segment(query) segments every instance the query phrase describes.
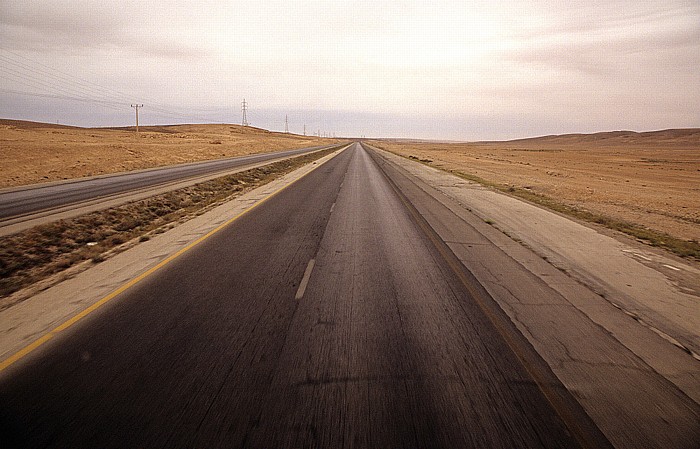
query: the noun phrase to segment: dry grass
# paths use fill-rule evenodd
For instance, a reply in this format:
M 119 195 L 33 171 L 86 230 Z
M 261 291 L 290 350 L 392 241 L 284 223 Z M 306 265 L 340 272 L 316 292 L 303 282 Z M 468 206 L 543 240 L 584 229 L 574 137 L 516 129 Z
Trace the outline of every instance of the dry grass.
M 683 240 L 662 232 L 652 230 L 636 224 L 610 218 L 600 214 L 570 206 L 550 197 L 538 194 L 526 189 L 490 182 L 475 176 L 455 171 L 451 171 L 456 175 L 468 180 L 490 187 L 566 215 L 597 224 L 632 236 L 647 244 L 658 247 L 662 247 L 682 257 L 692 258 L 700 261 L 700 243 L 696 240 Z
M 248 154 L 329 144 L 336 140 L 271 132 L 257 128 L 234 125 L 185 125 L 140 127 L 140 134 L 129 128 L 80 128 L 11 120 L 0 120 L 0 187 L 7 187 L 141 169 L 190 162 L 240 156 Z
M 464 178 L 489 186 L 569 215 L 627 233 L 652 245 L 666 248 L 682 256 L 696 258 L 700 257 L 700 161 L 700 129 L 640 133 L 623 132 L 560 136 L 504 142 L 490 142 L 455 144 L 443 143 L 377 141 L 374 145 L 398 154 L 459 175 Z
M 17 234 L 0 237 L 0 297 L 4 297 L 29 285 L 85 262 L 98 263 L 108 256 L 142 241 L 148 240 L 153 234 L 161 233 L 177 224 L 294 170 L 333 151 L 329 149 L 311 154 L 281 161 L 142 200 L 72 218 L 38 226 Z

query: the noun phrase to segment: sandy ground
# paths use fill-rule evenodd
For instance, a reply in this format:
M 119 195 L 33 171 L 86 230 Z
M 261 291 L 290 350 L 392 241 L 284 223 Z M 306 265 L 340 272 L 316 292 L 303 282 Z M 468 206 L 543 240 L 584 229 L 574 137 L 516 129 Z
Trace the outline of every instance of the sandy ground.
M 700 240 L 700 128 L 642 133 L 622 132 L 559 136 L 503 142 L 467 143 L 445 143 L 378 141 L 374 145 L 405 156 L 411 156 L 432 161 L 431 165 L 474 175 L 491 182 L 525 188 L 568 204 L 620 220 L 637 224 L 687 240 Z
M 236 125 L 186 125 L 141 127 L 138 134 L 131 128 L 110 129 L 100 128 L 80 128 L 20 121 L 0 120 L 0 188 L 140 169 L 189 162 L 238 156 L 254 153 L 267 152 L 326 144 L 336 140 L 269 132 L 255 128 Z

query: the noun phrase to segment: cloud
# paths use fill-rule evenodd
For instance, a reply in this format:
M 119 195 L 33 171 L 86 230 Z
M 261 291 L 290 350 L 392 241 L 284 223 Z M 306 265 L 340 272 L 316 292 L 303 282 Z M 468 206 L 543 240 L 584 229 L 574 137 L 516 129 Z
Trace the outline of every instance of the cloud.
M 700 60 L 700 4 L 695 0 L 648 1 L 644 0 L 514 0 L 509 2 L 440 0 L 428 3 L 417 0 L 352 0 L 333 2 L 318 0 L 237 2 L 166 0 L 150 2 L 128 0 L 113 4 L 97 0 L 0 0 L 0 57 L 3 49 L 15 52 L 4 56 L 21 61 L 4 72 L 4 88 L 62 95 L 72 88 L 37 71 L 25 71 L 20 63 L 32 60 L 125 93 L 124 100 L 176 105 L 184 109 L 195 107 L 228 108 L 237 117 L 243 96 L 255 107 L 282 110 L 345 110 L 367 134 L 366 113 L 382 113 L 382 128 L 398 136 L 403 125 L 407 135 L 420 136 L 421 129 L 458 138 L 459 128 L 448 133 L 442 124 L 409 125 L 406 114 L 415 114 L 429 121 L 451 116 L 445 123 L 455 127 L 460 123 L 478 123 L 483 133 L 496 129 L 486 125 L 490 117 L 510 137 L 515 132 L 548 133 L 620 127 L 638 129 L 699 125 L 700 81 L 696 73 Z M 396 117 L 397 126 L 389 125 L 390 117 Z
M 95 51 L 119 51 L 152 58 L 186 59 L 201 57 L 204 53 L 203 48 L 191 44 L 178 25 L 187 20 L 178 8 L 144 8 L 139 2 L 120 2 L 117 8 L 113 3 L 78 0 L 63 0 L 47 2 L 30 0 L 21 2 L 3 1 L 0 16 L 0 35 L 5 48 L 43 53 L 61 52 L 76 53 Z
M 584 7 L 564 7 L 542 14 L 537 21 L 524 19 L 528 26 L 517 27 L 506 37 L 507 43 L 493 59 L 494 75 L 480 86 L 480 95 L 500 105 L 500 112 L 530 111 L 548 111 L 553 116 L 563 117 L 577 115 L 595 123 L 618 122 L 622 116 L 631 122 L 653 127 L 652 123 L 690 123 L 697 122 L 700 81 L 696 74 L 700 61 L 700 4 L 685 2 L 670 2 L 658 7 L 656 3 L 593 2 Z
M 110 8 L 107 3 L 94 5 L 88 5 L 83 2 L 70 1 L 48 2 L 11 2 L 4 2 L 0 19 L 0 23 L 11 41 L 4 40 L 5 45 L 44 46 L 49 49 L 60 48 L 71 45 L 81 47 L 94 47 L 118 41 L 125 36 L 129 25 L 123 16 L 114 12 L 116 8 Z
M 700 4 L 679 2 L 659 6 L 655 4 L 636 6 L 619 1 L 600 4 L 585 9 L 575 8 L 565 8 L 557 12 L 557 16 L 540 27 L 516 31 L 512 36 L 512 44 L 502 56 L 505 61 L 578 71 L 600 76 L 607 76 L 636 61 L 645 61 L 645 68 L 657 58 L 662 65 L 665 61 L 664 53 L 672 53 L 679 57 L 676 62 L 681 70 L 693 67 L 700 59 Z

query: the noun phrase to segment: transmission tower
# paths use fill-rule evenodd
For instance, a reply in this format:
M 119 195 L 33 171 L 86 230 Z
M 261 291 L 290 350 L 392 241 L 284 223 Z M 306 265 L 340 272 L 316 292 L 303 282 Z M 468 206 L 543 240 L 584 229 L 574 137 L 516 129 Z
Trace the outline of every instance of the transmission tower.
M 289 133 L 288 122 L 288 117 L 286 114 L 285 119 L 285 133 Z
M 136 114 L 136 132 L 139 132 L 139 121 L 138 110 L 143 107 L 143 104 L 131 104 L 131 107 L 135 108 Z
M 249 124 L 247 120 L 247 117 L 246 112 L 248 108 L 248 107 L 247 103 L 245 99 L 243 99 L 242 104 L 242 126 L 248 126 Z

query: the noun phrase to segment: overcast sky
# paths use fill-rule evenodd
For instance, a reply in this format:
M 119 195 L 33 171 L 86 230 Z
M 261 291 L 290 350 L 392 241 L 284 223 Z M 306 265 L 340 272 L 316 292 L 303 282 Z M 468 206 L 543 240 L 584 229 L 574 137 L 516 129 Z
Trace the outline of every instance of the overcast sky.
M 331 132 L 341 135 L 356 135 L 464 140 L 502 139 L 560 133 L 700 127 L 700 1 L 593 0 L 589 1 L 411 1 L 407 0 L 281 1 L 136 1 L 0 0 L 0 117 L 55 122 L 85 126 L 128 125 L 134 121 L 132 103 L 144 103 L 140 116 L 142 124 L 208 121 L 239 123 L 243 97 L 249 102 L 249 120 L 252 125 L 283 131 L 285 114 L 293 132 Z

